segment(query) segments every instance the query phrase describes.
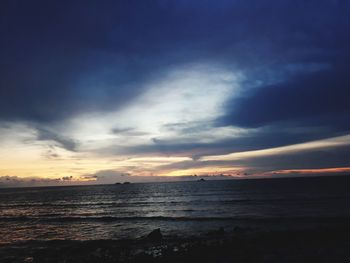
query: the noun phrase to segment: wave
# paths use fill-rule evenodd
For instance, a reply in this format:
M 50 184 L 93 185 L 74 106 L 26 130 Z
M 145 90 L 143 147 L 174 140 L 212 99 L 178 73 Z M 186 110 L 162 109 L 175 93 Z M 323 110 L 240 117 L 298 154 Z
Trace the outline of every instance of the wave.
M 233 199 L 211 200 L 193 200 L 165 201 L 142 201 L 120 202 L 94 202 L 82 203 L 78 202 L 60 203 L 16 203 L 0 204 L 0 208 L 11 208 L 34 207 L 61 207 L 65 208 L 74 207 L 93 207 L 97 206 L 118 207 L 148 206 L 161 205 L 189 205 L 193 204 L 198 205 L 203 204 L 213 204 L 222 205 L 229 204 L 250 203 L 254 204 L 264 202 L 295 202 L 300 201 L 304 202 L 311 201 L 334 200 L 345 199 L 342 197 L 335 197 L 331 198 L 327 197 L 323 198 L 304 198 L 306 197 L 298 198 L 282 198 L 275 198 L 239 199 Z
M 167 221 L 172 220 L 176 221 L 207 220 L 219 219 L 223 220 L 232 219 L 227 217 L 226 218 L 222 217 L 175 217 L 153 216 L 148 217 L 136 216 L 123 217 L 107 216 L 89 216 L 85 217 L 79 216 L 53 217 L 41 217 L 21 216 L 15 217 L 0 217 L 0 221 L 65 221 L 69 222 L 74 221 L 112 221 L 135 220 L 163 220 Z
M 47 222 L 65 222 L 88 221 L 99 221 L 103 222 L 124 221 L 151 221 L 155 220 L 166 221 L 201 221 L 222 220 L 236 220 L 239 218 L 231 217 L 177 217 L 155 216 L 144 217 L 142 216 L 116 217 L 114 216 L 89 216 L 85 217 L 79 216 L 51 217 L 42 217 L 20 216 L 15 217 L 0 217 L 0 221 L 18 221 Z
M 298 220 L 317 220 L 332 220 L 339 221 L 346 220 L 346 221 L 350 220 L 350 217 L 323 217 L 325 216 L 315 217 L 261 217 L 255 216 L 245 217 L 177 217 L 155 216 L 145 217 L 139 216 L 121 217 L 109 216 L 93 217 L 95 216 L 83 217 L 79 216 L 73 217 L 68 216 L 66 217 L 38 217 L 20 216 L 15 217 L 0 217 L 0 222 L 8 221 L 6 222 L 22 221 L 34 223 L 57 222 L 78 222 L 87 221 L 106 222 L 129 221 L 263 221 L 270 220 L 268 221 L 278 220 L 276 221 L 283 220 L 293 221 Z

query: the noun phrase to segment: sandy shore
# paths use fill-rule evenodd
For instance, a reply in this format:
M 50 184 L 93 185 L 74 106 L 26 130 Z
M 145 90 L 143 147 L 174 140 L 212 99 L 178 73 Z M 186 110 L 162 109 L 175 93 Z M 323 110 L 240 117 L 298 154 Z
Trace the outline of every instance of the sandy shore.
M 130 240 L 105 240 L 83 241 L 62 240 L 50 241 L 34 241 L 20 242 L 0 246 L 0 262 L 4 263 L 9 262 L 100 262 L 350 262 L 350 224 L 341 223 L 332 226 L 292 230 L 285 229 L 281 230 L 257 231 L 250 228 L 236 228 L 235 231 L 227 232 L 222 230 L 212 231 L 204 235 L 184 238 L 178 237 L 164 237 L 158 240 L 152 240 L 145 238 Z

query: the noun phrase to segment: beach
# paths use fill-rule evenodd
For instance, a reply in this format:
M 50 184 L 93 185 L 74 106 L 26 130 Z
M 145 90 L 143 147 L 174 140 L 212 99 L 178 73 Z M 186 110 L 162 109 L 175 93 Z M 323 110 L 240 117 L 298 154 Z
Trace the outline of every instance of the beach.
M 227 232 L 222 229 L 209 232 L 205 235 L 194 236 L 185 238 L 179 237 L 164 237 L 158 240 L 151 240 L 147 237 L 125 240 L 104 240 L 82 241 L 62 240 L 17 242 L 16 244 L 0 246 L 0 261 L 5 263 L 10 262 L 118 262 L 350 262 L 350 224 L 343 220 L 334 220 L 329 226 L 299 229 L 264 231 L 252 229 L 237 228 L 231 232 Z

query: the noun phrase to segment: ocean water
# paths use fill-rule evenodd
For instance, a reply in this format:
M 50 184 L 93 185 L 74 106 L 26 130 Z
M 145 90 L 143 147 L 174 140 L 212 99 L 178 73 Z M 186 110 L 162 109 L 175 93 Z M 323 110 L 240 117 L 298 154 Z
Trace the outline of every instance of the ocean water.
M 295 225 L 301 222 L 316 224 L 325 219 L 345 219 L 350 218 L 350 177 L 320 177 L 314 178 L 265 179 L 255 180 L 234 180 L 195 182 L 144 183 L 124 185 L 112 185 L 57 187 L 0 189 L 0 243 L 9 243 L 18 241 L 31 240 L 73 239 L 77 240 L 133 238 L 145 235 L 155 228 L 160 228 L 165 235 L 176 235 L 187 236 L 199 234 L 222 227 L 229 230 L 238 225 L 276 225 L 283 221 L 290 225 Z

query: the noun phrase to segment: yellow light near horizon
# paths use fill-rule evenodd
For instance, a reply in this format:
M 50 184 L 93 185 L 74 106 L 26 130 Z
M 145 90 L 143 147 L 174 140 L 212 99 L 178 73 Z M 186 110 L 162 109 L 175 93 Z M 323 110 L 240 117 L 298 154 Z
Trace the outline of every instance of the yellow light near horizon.
M 194 168 L 186 169 L 181 169 L 168 172 L 162 172 L 161 175 L 164 176 L 179 176 L 198 175 L 216 175 L 225 174 L 230 175 L 232 176 L 237 175 L 246 169 L 242 167 L 223 167 L 213 166 L 211 167 Z

